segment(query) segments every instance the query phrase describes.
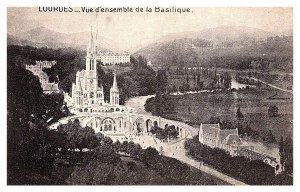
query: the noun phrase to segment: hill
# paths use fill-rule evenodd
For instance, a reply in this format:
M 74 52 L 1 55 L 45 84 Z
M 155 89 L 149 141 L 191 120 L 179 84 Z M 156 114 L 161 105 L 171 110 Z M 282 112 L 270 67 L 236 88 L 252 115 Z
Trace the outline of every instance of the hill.
M 265 62 L 279 69 L 292 69 L 293 53 L 293 37 L 291 36 L 274 37 L 273 34 L 258 29 L 245 27 L 218 27 L 220 28 L 208 29 L 198 32 L 189 32 L 177 34 L 171 34 L 159 42 L 151 44 L 137 51 L 135 54 L 145 56 L 147 60 L 151 60 L 152 64 L 159 66 L 193 66 L 197 65 L 208 66 L 213 66 L 218 65 L 219 67 L 232 68 L 241 68 L 245 69 L 250 68 L 251 62 Z
M 211 41 L 215 43 L 229 42 L 240 41 L 244 41 L 263 40 L 271 36 L 275 36 L 275 34 L 270 32 L 255 28 L 243 26 L 218 26 L 220 27 L 210 28 L 198 31 L 183 32 L 179 33 L 172 33 L 162 37 L 159 41 L 160 42 L 168 41 L 178 39 L 186 38 L 199 39 L 203 39 Z
M 13 35 L 8 35 L 8 45 L 20 45 L 22 46 L 27 45 L 39 48 L 40 47 L 45 47 L 57 49 L 58 48 L 63 48 L 70 47 L 82 50 L 85 50 L 90 38 L 90 32 L 86 31 L 87 32 L 71 33 L 62 33 L 54 31 L 44 27 L 38 27 L 25 32 Z M 119 49 L 114 41 L 104 37 L 100 35 L 98 43 L 100 45 L 99 49 L 110 50 L 117 52 L 123 51 Z

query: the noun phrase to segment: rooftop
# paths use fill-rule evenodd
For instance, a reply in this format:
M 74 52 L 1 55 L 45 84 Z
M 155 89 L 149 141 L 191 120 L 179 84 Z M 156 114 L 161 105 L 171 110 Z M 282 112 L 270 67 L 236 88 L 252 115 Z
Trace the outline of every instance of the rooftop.
M 230 135 L 237 135 L 238 137 L 238 133 L 237 129 L 223 129 L 221 130 L 220 131 L 220 141 L 222 142 Z
M 218 124 L 201 124 L 200 127 L 201 129 L 202 127 L 203 133 L 208 134 L 217 135 L 220 129 L 220 125 Z

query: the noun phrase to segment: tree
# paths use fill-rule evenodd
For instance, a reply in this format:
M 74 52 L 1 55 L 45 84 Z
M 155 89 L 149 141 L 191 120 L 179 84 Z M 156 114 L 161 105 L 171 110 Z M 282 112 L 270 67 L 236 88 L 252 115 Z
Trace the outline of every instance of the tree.
M 237 110 L 236 116 L 238 120 L 245 118 L 244 117 L 241 111 L 240 106 Z
M 161 133 L 162 131 L 163 133 L 163 129 L 157 125 L 157 123 L 155 120 L 156 124 L 153 124 L 155 125 L 151 127 L 150 131 L 152 134 L 156 134 L 157 135 Z
M 97 146 L 100 142 L 100 138 L 96 136 L 94 129 L 93 129 L 89 127 L 81 127 L 78 120 L 74 120 L 74 122 L 70 121 L 66 124 L 60 125 L 57 129 L 59 134 L 60 134 L 65 138 L 62 138 L 63 142 L 62 147 L 65 150 L 73 150 L 78 149 L 81 151 L 85 148 L 92 149 Z
M 267 130 L 269 131 L 263 136 L 263 140 L 267 143 L 272 143 L 276 142 L 276 139 L 271 130 Z
M 114 165 L 107 163 L 103 163 L 98 161 L 94 161 L 87 165 L 88 166 L 82 168 L 80 167 L 76 167 L 75 169 L 67 180 L 66 183 L 70 185 L 107 185 L 111 184 L 114 178 Z
M 285 157 L 284 156 L 284 143 L 283 136 L 280 137 L 279 146 L 279 150 L 280 160 L 280 164 L 283 165 Z
M 270 106 L 268 109 L 268 113 L 269 117 L 274 117 L 278 116 L 278 107 L 274 105 Z
M 8 118 L 17 118 L 13 121 L 19 121 L 23 125 L 27 124 L 31 120 L 34 118 L 41 118 L 43 113 L 42 102 L 43 91 L 40 83 L 38 77 L 33 75 L 31 72 L 19 67 L 9 63 L 8 66 L 7 92 L 8 104 Z
M 179 134 L 179 133 L 176 129 L 174 125 L 170 125 L 172 126 L 167 126 L 164 131 L 165 131 L 168 137 L 171 138 L 177 138 Z
M 220 124 L 220 128 L 223 129 L 233 129 L 233 125 L 232 122 L 226 119 L 227 120 L 223 120 Z
M 139 154 L 139 156 L 138 154 L 140 160 L 147 165 L 151 165 L 156 164 L 156 160 L 159 155 L 159 153 L 155 148 L 149 147 L 144 150 L 141 150 Z
M 286 137 L 286 138 L 283 143 L 282 155 L 283 169 L 286 173 L 292 174 L 293 172 L 293 141 L 291 137 Z
M 216 124 L 221 123 L 221 121 L 219 117 L 211 116 L 209 120 L 208 121 L 209 124 Z
M 113 147 L 116 151 L 120 151 L 121 149 L 121 145 L 122 145 L 118 139 L 117 141 L 113 143 Z
M 65 117 L 69 115 L 70 113 L 64 101 L 64 97 L 63 94 L 59 93 L 54 93 L 50 94 L 44 95 L 42 97 L 42 101 L 41 106 L 43 109 L 42 115 L 41 115 L 45 121 L 49 120 L 51 117 L 53 122 L 54 122 L 63 117 Z
M 7 99 L 7 147 L 8 179 L 8 184 L 24 184 L 32 182 L 25 179 L 23 170 L 28 169 L 37 170 L 52 169 L 54 159 L 58 148 L 58 142 L 56 133 L 47 129 L 46 122 L 43 116 L 46 112 L 43 92 L 38 77 L 34 76 L 31 72 L 26 70 L 22 67 L 22 63 L 15 63 L 16 52 L 21 50 L 7 50 L 12 54 L 8 55 L 7 72 Z M 57 103 L 48 105 L 50 108 Z M 55 98 L 52 102 L 58 102 Z
M 157 92 L 162 93 L 160 94 L 164 94 L 166 92 L 167 84 L 168 86 L 168 81 L 167 77 L 166 70 L 158 70 L 156 78 L 157 88 Z
M 107 145 L 101 145 L 94 149 L 94 153 L 93 155 L 96 160 L 97 158 L 97 161 L 104 163 L 112 164 L 116 164 L 121 161 L 120 155 L 116 153 L 116 151 L 111 145 L 105 144 Z
M 127 153 L 131 155 L 133 157 L 137 157 L 139 153 L 142 148 L 141 147 L 139 144 L 134 144 L 131 140 L 128 144 L 127 149 Z
M 230 89 L 231 87 L 231 75 L 230 77 L 229 73 L 226 72 L 224 75 L 224 86 L 226 89 Z
M 202 81 L 200 81 L 198 85 L 197 90 L 198 91 L 202 90 L 204 86 L 204 82 Z

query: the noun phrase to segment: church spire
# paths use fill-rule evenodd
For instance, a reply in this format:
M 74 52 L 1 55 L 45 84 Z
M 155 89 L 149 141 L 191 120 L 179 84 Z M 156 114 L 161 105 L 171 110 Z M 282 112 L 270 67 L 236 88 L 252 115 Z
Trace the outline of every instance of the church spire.
M 110 90 L 110 104 L 114 106 L 119 105 L 119 91 L 117 86 L 116 73 L 114 73 L 114 78 L 113 85 Z
M 113 84 L 112 88 L 115 90 L 119 89 L 118 88 L 117 86 L 116 73 L 114 73 L 114 77 Z
M 92 52 L 94 47 L 93 42 L 94 44 L 93 39 L 93 30 L 91 25 L 91 30 L 89 43 L 89 47 L 88 48 L 89 52 Z
M 77 91 L 83 91 L 80 78 L 78 77 L 77 81 L 76 85 L 77 83 Z M 76 76 L 76 78 L 77 78 L 77 77 Z

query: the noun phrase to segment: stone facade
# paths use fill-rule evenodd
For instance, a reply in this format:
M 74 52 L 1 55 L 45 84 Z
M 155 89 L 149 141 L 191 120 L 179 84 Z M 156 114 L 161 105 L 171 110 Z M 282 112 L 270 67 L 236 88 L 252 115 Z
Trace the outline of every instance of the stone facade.
M 119 106 L 119 89 L 118 89 L 116 76 L 114 73 L 114 79 L 113 84 L 110 90 L 110 101 L 108 102 L 104 100 L 104 93 L 102 84 L 98 85 L 97 66 L 97 47 L 94 42 L 93 34 L 91 30 L 91 34 L 89 44 L 87 47 L 86 64 L 86 70 L 78 71 L 76 75 L 76 81 L 72 85 L 72 92 L 71 99 L 65 94 L 65 100 L 68 106 L 72 106 L 73 107 L 71 111 L 75 114 L 82 113 L 94 113 L 109 112 L 120 111 L 124 110 L 122 106 Z

